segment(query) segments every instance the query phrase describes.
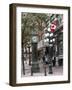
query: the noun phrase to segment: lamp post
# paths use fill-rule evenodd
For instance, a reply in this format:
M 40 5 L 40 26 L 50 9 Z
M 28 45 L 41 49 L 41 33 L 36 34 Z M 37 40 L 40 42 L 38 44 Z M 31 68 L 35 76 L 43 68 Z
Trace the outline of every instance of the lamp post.
M 49 63 L 49 74 L 52 74 L 53 73 L 52 68 L 52 62 L 53 50 L 53 45 L 55 41 L 55 40 L 54 36 L 52 32 L 48 32 L 45 34 L 45 38 L 44 41 L 49 44 L 46 46 L 49 47 L 49 53 L 48 55 L 49 59 L 48 57 L 49 61 L 48 59 Z
M 32 72 L 37 73 L 35 72 L 39 72 L 39 66 L 38 59 L 37 46 L 38 40 L 38 36 L 36 31 L 32 31 L 31 37 L 32 49 Z

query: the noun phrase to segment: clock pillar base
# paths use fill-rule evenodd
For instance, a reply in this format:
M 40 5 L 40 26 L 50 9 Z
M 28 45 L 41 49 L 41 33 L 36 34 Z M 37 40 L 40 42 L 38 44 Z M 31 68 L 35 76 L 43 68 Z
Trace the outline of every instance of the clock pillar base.
M 36 73 L 39 72 L 39 67 L 38 58 L 37 47 L 37 43 L 32 43 L 32 72 Z

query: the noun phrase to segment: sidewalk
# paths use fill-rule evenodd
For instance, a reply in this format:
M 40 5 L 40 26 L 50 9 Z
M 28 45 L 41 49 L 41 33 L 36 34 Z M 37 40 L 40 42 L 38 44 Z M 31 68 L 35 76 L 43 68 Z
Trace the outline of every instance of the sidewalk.
M 49 76 L 49 75 L 53 76 L 58 75 L 62 75 L 63 73 L 63 66 L 58 66 L 52 67 L 53 73 L 54 74 L 50 74 L 48 73 L 49 71 L 48 65 L 46 65 L 46 75 Z M 33 76 L 45 76 L 45 71 L 44 66 L 42 62 L 39 62 L 39 64 L 40 72 L 36 73 L 33 73 Z M 22 77 L 32 76 L 31 75 L 31 66 L 29 66 L 28 61 L 25 63 L 25 75 L 22 75 Z

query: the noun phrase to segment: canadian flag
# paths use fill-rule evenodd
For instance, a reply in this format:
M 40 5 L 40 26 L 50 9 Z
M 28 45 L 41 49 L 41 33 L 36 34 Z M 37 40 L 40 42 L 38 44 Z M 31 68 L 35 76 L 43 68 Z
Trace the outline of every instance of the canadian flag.
M 53 23 L 52 22 L 50 29 L 51 27 L 51 32 L 54 32 L 56 28 L 56 25 Z
M 57 18 L 54 18 L 56 19 L 52 22 L 50 28 L 52 33 L 53 32 L 54 32 L 57 26 L 58 22 Z

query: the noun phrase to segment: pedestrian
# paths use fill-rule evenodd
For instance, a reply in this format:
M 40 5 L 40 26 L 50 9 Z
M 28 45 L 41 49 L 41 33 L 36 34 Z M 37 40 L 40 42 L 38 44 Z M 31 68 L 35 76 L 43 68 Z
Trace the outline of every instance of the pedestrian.
M 44 64 L 48 64 L 48 57 L 46 51 L 45 54 L 43 56 L 43 60 Z
M 55 55 L 52 59 L 53 65 L 54 67 L 56 63 Z
M 42 60 L 43 58 L 43 63 L 45 63 L 45 55 L 43 55 Z
M 46 54 L 45 57 L 45 63 L 48 64 L 48 58 Z

